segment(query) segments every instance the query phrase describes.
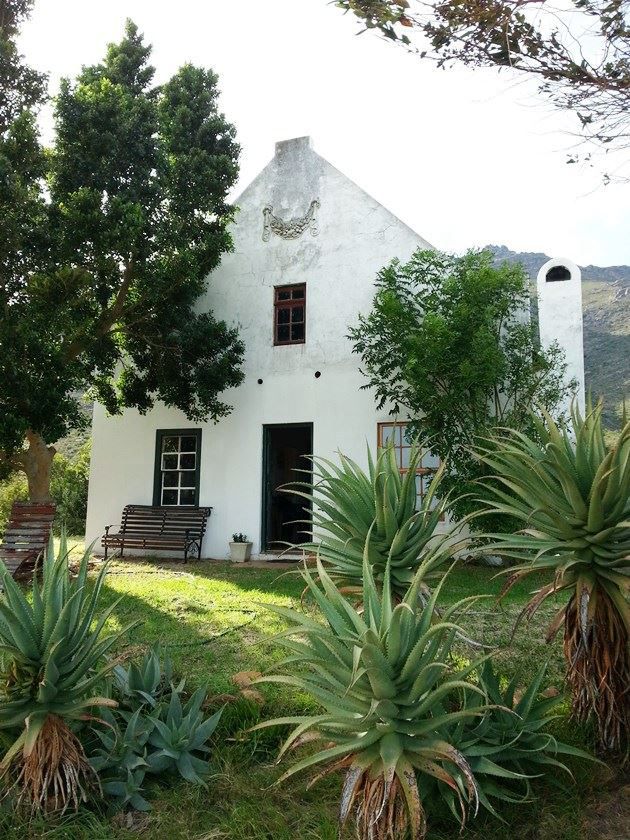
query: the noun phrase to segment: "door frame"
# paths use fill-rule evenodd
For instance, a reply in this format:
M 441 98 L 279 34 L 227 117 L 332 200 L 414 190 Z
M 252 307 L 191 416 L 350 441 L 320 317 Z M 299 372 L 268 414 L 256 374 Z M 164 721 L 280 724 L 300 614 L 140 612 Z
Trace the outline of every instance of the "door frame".
M 269 461 L 270 445 L 270 432 L 275 429 L 282 428 L 301 428 L 310 430 L 311 448 L 313 448 L 314 428 L 313 422 L 294 422 L 290 423 L 277 423 L 263 424 L 262 429 L 263 440 L 262 441 L 262 477 L 261 500 L 261 528 L 260 553 L 269 553 L 275 550 L 267 548 L 268 528 L 268 518 L 270 501 L 268 492 L 267 477 Z

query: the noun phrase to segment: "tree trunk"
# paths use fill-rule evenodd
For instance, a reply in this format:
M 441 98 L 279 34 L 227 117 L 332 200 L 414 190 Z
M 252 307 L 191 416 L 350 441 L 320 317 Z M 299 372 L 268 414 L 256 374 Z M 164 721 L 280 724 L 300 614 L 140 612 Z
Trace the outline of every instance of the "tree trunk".
M 50 487 L 51 467 L 53 458 L 56 452 L 55 448 L 48 445 L 38 433 L 28 430 L 26 436 L 29 447 L 20 454 L 17 459 L 27 478 L 30 502 L 51 502 Z

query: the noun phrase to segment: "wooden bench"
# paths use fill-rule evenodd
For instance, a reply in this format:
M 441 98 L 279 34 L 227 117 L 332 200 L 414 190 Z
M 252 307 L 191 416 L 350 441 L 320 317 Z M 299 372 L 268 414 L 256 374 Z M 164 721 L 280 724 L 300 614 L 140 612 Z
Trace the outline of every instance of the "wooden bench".
M 110 533 L 111 526 L 107 526 L 102 539 L 106 560 L 109 548 L 119 549 L 121 558 L 125 548 L 171 551 L 183 551 L 185 563 L 190 551 L 195 551 L 198 560 L 201 556 L 201 548 L 207 520 L 211 513 L 212 507 L 157 507 L 145 505 L 127 505 L 123 510 L 121 524 L 118 532 Z
M 12 506 L 10 517 L 3 535 L 0 547 L 0 558 L 12 575 L 32 570 L 39 556 L 47 547 L 55 514 L 56 506 L 52 503 L 41 503 L 15 502 Z

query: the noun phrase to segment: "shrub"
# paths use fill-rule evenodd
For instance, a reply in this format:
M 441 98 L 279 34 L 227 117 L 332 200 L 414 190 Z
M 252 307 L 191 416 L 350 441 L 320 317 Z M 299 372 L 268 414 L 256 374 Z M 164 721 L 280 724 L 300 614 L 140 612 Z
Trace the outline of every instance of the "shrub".
M 368 449 L 369 471 L 365 474 L 354 461 L 342 455 L 339 466 L 322 459 L 314 459 L 313 482 L 292 484 L 293 491 L 313 504 L 312 529 L 316 541 L 306 546 L 319 555 L 332 579 L 346 591 L 360 592 L 363 584 L 363 568 L 365 555 L 376 583 L 382 585 L 387 567 L 389 571 L 391 589 L 395 600 L 402 600 L 420 565 L 425 569 L 423 581 L 429 569 L 437 570 L 465 545 L 465 541 L 456 542 L 451 534 L 436 534 L 436 529 L 444 514 L 448 500 L 440 494 L 444 463 L 435 475 L 419 509 L 416 509 L 417 500 L 415 480 L 416 468 L 422 456 L 422 447 L 414 446 L 411 451 L 408 472 L 401 477 L 393 445 L 379 451 L 375 464 Z
M 74 728 L 90 709 L 114 705 L 113 701 L 94 692 L 102 690 L 114 663 L 103 660 L 106 653 L 129 628 L 124 628 L 108 636 L 103 635 L 104 624 L 115 608 L 116 602 L 99 615 L 97 609 L 105 574 L 103 567 L 91 591 L 87 586 L 89 551 L 84 554 L 75 578 L 68 569 L 65 534 L 62 534 L 60 551 L 55 559 L 52 536 L 43 560 L 42 583 L 34 575 L 31 599 L 27 598 L 0 561 L 0 581 L 3 593 L 0 603 L 0 642 L 2 646 L 2 661 L 0 673 L 0 729 L 7 731 L 13 742 L 3 757 L 0 769 L 5 777 L 12 776 L 24 800 L 35 810 L 65 810 L 71 805 L 76 808 L 98 782 Z
M 551 579 L 527 605 L 522 615 L 531 615 L 545 599 L 561 591 L 569 594 L 568 602 L 560 607 L 547 632 L 550 641 L 564 624 L 564 647 L 567 664 L 567 678 L 572 690 L 574 714 L 579 721 L 595 718 L 600 745 L 603 749 L 627 751 L 630 731 L 630 605 L 627 599 L 630 588 L 630 422 L 626 423 L 614 445 L 606 445 L 602 423 L 602 403 L 581 416 L 575 405 L 572 412 L 573 435 L 558 426 L 546 412 L 542 420 L 535 419 L 538 440 L 507 430 L 492 441 L 492 448 L 481 452 L 499 484 L 487 485 L 487 503 L 495 512 L 520 519 L 524 529 L 515 534 L 490 534 L 495 543 L 488 549 L 521 562 L 511 572 L 505 592 L 520 578 L 545 571 Z
M 91 443 L 89 439 L 81 448 L 75 458 L 71 460 L 57 453 L 53 461 L 51 473 L 51 495 L 57 506 L 56 521 L 55 529 L 58 533 L 63 526 L 68 534 L 84 534 L 87 511 L 88 489 L 91 449 Z
M 54 529 L 58 535 L 64 526 L 67 534 L 83 534 L 85 530 L 85 523 L 87 512 L 88 487 L 91 449 L 91 441 L 86 441 L 75 458 L 71 460 L 58 453 L 53 460 L 51 471 L 51 496 L 57 507 Z M 0 532 L 3 531 L 10 515 L 12 504 L 17 501 L 29 501 L 27 478 L 21 473 L 15 473 L 0 483 Z
M 542 666 L 530 684 L 517 691 L 517 678 L 510 679 L 502 689 L 501 681 L 490 660 L 486 659 L 477 670 L 478 684 L 484 695 L 468 694 L 463 700 L 468 709 L 482 708 L 482 716 L 460 719 L 445 732 L 446 739 L 456 747 L 466 759 L 476 779 L 480 804 L 493 815 L 500 818 L 491 801 L 496 800 L 517 804 L 533 800 L 531 780 L 548 772 L 550 768 L 562 771 L 570 779 L 570 772 L 558 757 L 571 756 L 593 760 L 587 752 L 557 740 L 548 731 L 557 715 L 553 713 L 563 701 L 562 695 L 546 697 L 540 695 L 547 665 Z M 459 820 L 458 801 L 453 791 L 443 780 L 423 778 L 422 790 L 427 799 L 437 794 L 443 798 L 453 815 Z
M 139 662 L 116 666 L 113 673 L 112 696 L 116 701 L 116 708 L 102 716 L 105 727 L 95 723 L 92 729 L 97 739 L 89 751 L 91 767 L 100 774 L 104 796 L 108 796 L 111 813 L 129 807 L 147 811 L 151 807 L 142 793 L 146 774 L 164 777 L 177 773 L 188 782 L 203 785 L 209 772 L 208 743 L 221 717 L 222 709 L 206 719 L 201 708 L 206 699 L 206 691 L 202 687 L 182 703 L 185 684 L 183 680 L 176 686 L 172 681 L 172 663 L 167 656 L 162 662 L 159 649 L 150 649 Z
M 393 607 L 388 564 L 380 596 L 365 552 L 363 571 L 363 612 L 359 612 L 335 586 L 321 562 L 317 562 L 318 581 L 306 570 L 303 577 L 326 622 L 319 623 L 301 613 L 281 607 L 270 608 L 289 621 L 290 628 L 277 638 L 289 655 L 281 665 L 282 673 L 259 679 L 290 685 L 311 695 L 325 710 L 319 715 L 281 718 L 259 724 L 256 728 L 294 723 L 296 727 L 282 746 L 281 756 L 309 732 L 326 747 L 300 760 L 281 777 L 278 784 L 291 775 L 320 763 L 325 765 L 318 778 L 338 769 L 346 771 L 339 814 L 342 827 L 354 809 L 358 836 L 363 840 L 379 840 L 391 837 L 403 837 L 408 829 L 413 839 L 424 837 L 426 829 L 425 812 L 415 774 L 441 779 L 454 790 L 464 820 L 467 802 L 475 813 L 478 802 L 477 782 L 465 757 L 443 734 L 458 720 L 483 715 L 483 706 L 450 710 L 447 700 L 457 691 L 482 693 L 465 678 L 476 666 L 476 662 L 453 677 L 447 663 L 458 628 L 450 619 L 465 603 L 456 604 L 437 617 L 435 606 L 440 587 L 436 588 L 428 603 L 422 607 L 419 595 L 424 569 L 418 571 L 402 602 Z

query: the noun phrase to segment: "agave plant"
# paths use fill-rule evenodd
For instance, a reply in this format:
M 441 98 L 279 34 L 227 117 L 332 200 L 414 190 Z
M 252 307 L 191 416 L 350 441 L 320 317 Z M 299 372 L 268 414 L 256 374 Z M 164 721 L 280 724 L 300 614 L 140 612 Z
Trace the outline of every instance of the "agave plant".
M 112 803 L 111 811 L 115 812 L 128 806 L 141 811 L 150 810 L 150 805 L 142 795 L 142 786 L 148 765 L 146 758 L 147 754 L 147 743 L 154 724 L 143 712 L 142 708 L 138 708 L 134 713 L 127 713 L 117 710 L 115 715 L 107 710 L 100 715 L 105 726 L 93 729 L 100 743 L 89 760 L 92 767 L 99 775 L 104 796 L 108 797 Z
M 183 706 L 178 691 L 173 691 L 164 715 L 152 717 L 154 728 L 149 737 L 149 752 L 147 760 L 150 772 L 159 773 L 176 770 L 187 781 L 198 784 L 205 784 L 202 777 L 208 773 L 209 763 L 205 755 L 210 751 L 207 742 L 216 728 L 222 713 L 222 709 L 205 720 L 201 707 L 206 697 L 206 690 L 200 687 Z
M 156 707 L 165 694 L 172 690 L 173 664 L 169 656 L 162 657 L 159 649 L 149 649 L 139 663 L 131 662 L 126 666 L 119 664 L 113 669 L 114 684 L 117 696 L 122 706 L 133 711 L 143 707 L 152 708 Z M 175 690 L 179 691 L 183 690 L 183 681 Z
M 324 767 L 314 781 L 335 770 L 345 770 L 339 821 L 343 827 L 354 809 L 358 836 L 364 840 L 402 838 L 408 830 L 413 840 L 426 836 L 426 819 L 415 775 L 424 774 L 444 781 L 456 793 L 464 815 L 466 802 L 474 813 L 477 806 L 477 785 L 467 760 L 443 735 L 459 719 L 482 715 L 484 706 L 449 711 L 448 698 L 461 691 L 467 694 L 481 691 L 465 678 L 479 663 L 473 663 L 454 677 L 449 672 L 449 656 L 458 627 L 449 619 L 473 597 L 451 607 L 437 620 L 434 611 L 441 583 L 423 607 L 418 596 L 425 569 L 421 566 L 401 603 L 393 606 L 388 563 L 384 572 L 382 592 L 377 588 L 366 547 L 363 569 L 363 612 L 359 612 L 335 585 L 321 562 L 317 561 L 318 580 L 305 568 L 304 578 L 327 623 L 320 623 L 302 613 L 278 606 L 269 607 L 291 624 L 277 639 L 290 655 L 282 662 L 281 673 L 263 677 L 258 682 L 276 682 L 291 685 L 311 695 L 324 708 L 321 715 L 282 718 L 261 723 L 255 728 L 291 724 L 296 726 L 281 748 L 280 757 L 307 736 L 323 741 L 323 749 L 300 760 L 278 780 L 278 784 L 295 773 L 322 763 Z
M 505 592 L 518 580 L 533 573 L 547 572 L 552 578 L 531 600 L 522 614 L 530 617 L 545 599 L 560 592 L 568 592 L 568 602 L 561 606 L 549 627 L 549 642 L 564 624 L 564 649 L 575 717 L 582 722 L 594 715 L 602 749 L 618 750 L 627 747 L 630 728 L 630 606 L 626 598 L 630 589 L 630 423 L 626 422 L 615 444 L 608 446 L 604 439 L 601 403 L 582 417 L 575 404 L 572 409 L 573 433 L 559 427 L 547 413 L 537 424 L 538 441 L 507 429 L 480 453 L 493 470 L 495 483 L 487 485 L 489 504 L 493 510 L 516 518 L 524 524 L 523 530 L 514 534 L 493 534 L 490 550 L 521 561 L 512 571 Z
M 550 770 L 559 770 L 570 778 L 570 772 L 558 757 L 573 756 L 588 760 L 594 760 L 588 753 L 554 738 L 547 730 L 556 716 L 553 712 L 563 701 L 561 695 L 542 697 L 540 693 L 546 671 L 546 663 L 541 667 L 528 686 L 522 692 L 517 692 L 517 677 L 511 679 L 503 689 L 490 659 L 485 659 L 478 671 L 478 684 L 483 692 L 483 700 L 475 693 L 464 698 L 468 709 L 486 705 L 481 717 L 457 720 L 453 726 L 446 727 L 445 736 L 465 757 L 476 779 L 480 805 L 501 820 L 491 801 L 496 800 L 517 804 L 533 800 L 531 779 L 542 775 Z M 431 796 L 436 787 L 455 817 L 459 817 L 457 798 L 452 789 L 440 779 L 428 780 L 425 776 L 423 790 L 426 796 Z
M 72 725 L 88 716 L 89 709 L 117 705 L 110 699 L 93 693 L 103 685 L 113 666 L 103 658 L 129 627 L 103 637 L 103 629 L 117 602 L 100 614 L 96 612 L 107 569 L 102 569 L 90 591 L 87 584 L 89 548 L 81 560 L 76 578 L 71 577 L 68 567 L 66 538 L 62 535 L 59 555 L 55 558 L 52 536 L 44 556 L 41 583 L 34 576 L 31 600 L 24 594 L 4 565 L 0 562 L 0 643 L 3 649 L 0 673 L 0 728 L 18 734 L 0 764 L 0 773 L 12 775 L 21 795 L 36 809 L 65 809 L 71 804 L 76 808 L 87 795 L 87 790 L 98 782 Z
M 439 495 L 439 490 L 445 464 L 438 469 L 418 510 L 415 479 L 423 451 L 418 445 L 411 449 L 408 471 L 401 476 L 393 445 L 379 451 L 375 464 L 368 449 L 369 472 L 365 474 L 353 460 L 341 455 L 339 466 L 324 459 L 313 458 L 313 483 L 298 482 L 290 485 L 293 491 L 313 504 L 312 522 L 314 542 L 304 547 L 318 552 L 333 580 L 347 592 L 360 592 L 363 585 L 363 557 L 368 544 L 368 558 L 375 581 L 382 586 L 386 568 L 390 569 L 392 596 L 398 601 L 403 599 L 420 564 L 436 569 L 452 557 L 465 544 L 456 542 L 451 534 L 436 534 L 436 527 L 443 518 L 448 499 Z

